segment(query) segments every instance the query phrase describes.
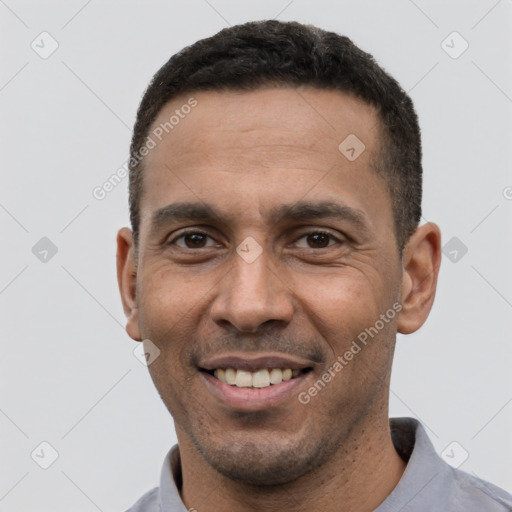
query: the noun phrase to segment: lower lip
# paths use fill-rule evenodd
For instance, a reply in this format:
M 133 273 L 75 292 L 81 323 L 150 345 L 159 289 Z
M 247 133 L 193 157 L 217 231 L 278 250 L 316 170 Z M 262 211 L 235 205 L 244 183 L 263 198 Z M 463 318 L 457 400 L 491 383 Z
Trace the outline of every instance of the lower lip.
M 262 410 L 277 406 L 294 396 L 310 373 L 301 374 L 296 377 L 278 384 L 269 386 L 264 388 L 255 388 L 239 387 L 230 385 L 205 372 L 200 373 L 205 382 L 206 386 L 210 391 L 222 404 L 234 409 L 241 411 L 253 411 Z

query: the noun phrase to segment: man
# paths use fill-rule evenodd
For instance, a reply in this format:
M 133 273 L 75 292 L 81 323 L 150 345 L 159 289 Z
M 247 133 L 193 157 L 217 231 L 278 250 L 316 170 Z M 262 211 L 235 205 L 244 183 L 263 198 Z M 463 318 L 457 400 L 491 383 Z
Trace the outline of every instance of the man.
M 388 393 L 396 333 L 411 334 L 425 322 L 433 303 L 440 262 L 440 231 L 434 223 L 420 226 L 422 177 L 420 131 L 412 103 L 394 79 L 347 38 L 296 23 L 265 21 L 232 27 L 182 50 L 168 61 L 154 77 L 140 104 L 131 145 L 130 206 L 132 229 L 122 228 L 118 235 L 118 278 L 130 337 L 144 344 L 152 380 L 175 422 L 178 444 L 167 453 L 159 486 L 145 495 L 129 510 L 134 512 L 195 510 L 199 512 L 261 511 L 512 511 L 512 497 L 496 487 L 446 465 L 435 452 L 422 426 L 415 419 L 388 419 Z

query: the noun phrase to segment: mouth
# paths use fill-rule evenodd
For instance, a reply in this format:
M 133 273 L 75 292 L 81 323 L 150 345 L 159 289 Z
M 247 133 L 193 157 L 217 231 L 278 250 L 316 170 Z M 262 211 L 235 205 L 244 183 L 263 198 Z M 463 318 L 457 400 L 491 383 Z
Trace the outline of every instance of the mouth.
M 249 411 L 261 410 L 276 406 L 287 399 L 291 398 L 312 372 L 314 363 L 307 361 L 281 356 L 253 356 L 245 354 L 219 358 L 203 362 L 199 366 L 199 370 L 209 391 L 224 405 L 238 410 Z

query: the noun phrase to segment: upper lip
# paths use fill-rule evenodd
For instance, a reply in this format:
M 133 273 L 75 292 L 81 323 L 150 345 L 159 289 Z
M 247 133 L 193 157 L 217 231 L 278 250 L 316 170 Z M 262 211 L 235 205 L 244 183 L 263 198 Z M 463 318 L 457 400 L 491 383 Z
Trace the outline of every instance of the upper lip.
M 260 353 L 232 353 L 220 355 L 200 361 L 198 366 L 202 369 L 210 371 L 221 368 L 223 369 L 230 368 L 244 370 L 254 372 L 261 369 L 271 369 L 276 368 L 298 370 L 313 367 L 315 363 L 309 360 L 294 356 L 268 353 L 264 354 Z

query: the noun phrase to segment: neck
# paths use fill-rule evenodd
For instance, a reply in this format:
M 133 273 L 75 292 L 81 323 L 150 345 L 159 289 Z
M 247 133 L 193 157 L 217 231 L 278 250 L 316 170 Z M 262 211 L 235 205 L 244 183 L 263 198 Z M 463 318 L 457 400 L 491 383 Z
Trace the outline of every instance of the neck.
M 177 427 L 183 475 L 182 499 L 189 509 L 201 512 L 232 512 L 237 511 L 286 510 L 290 512 L 306 510 L 328 512 L 334 511 L 355 512 L 370 512 L 386 499 L 401 478 L 406 465 L 397 453 L 392 442 L 386 407 L 378 421 L 369 418 L 355 427 L 344 443 L 324 464 L 294 481 L 283 485 L 269 486 L 254 486 L 234 481 L 220 474 L 203 460 L 184 432 Z

